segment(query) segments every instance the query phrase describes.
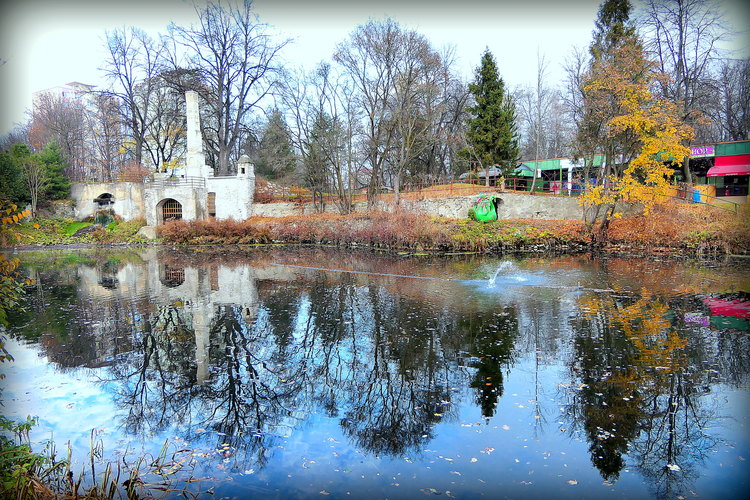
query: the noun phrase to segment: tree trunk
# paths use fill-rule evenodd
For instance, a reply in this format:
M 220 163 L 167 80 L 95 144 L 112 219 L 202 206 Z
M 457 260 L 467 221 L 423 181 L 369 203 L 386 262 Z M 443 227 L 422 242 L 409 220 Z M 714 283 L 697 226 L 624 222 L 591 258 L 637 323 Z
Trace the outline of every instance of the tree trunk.
M 394 191 L 395 205 L 398 206 L 400 205 L 400 174 L 401 173 L 397 172 L 394 178 Z
M 216 167 L 216 176 L 227 176 L 231 175 L 229 161 L 229 154 L 228 147 L 223 144 L 219 144 L 219 153 L 218 164 Z
M 688 185 L 692 185 L 693 181 L 691 172 L 689 166 L 689 161 L 687 158 L 683 163 L 683 170 L 685 177 L 685 181 Z
M 613 216 L 615 211 L 616 204 L 610 204 L 605 206 L 605 211 L 596 233 L 596 241 L 601 244 L 605 243 L 608 239 L 608 230 Z

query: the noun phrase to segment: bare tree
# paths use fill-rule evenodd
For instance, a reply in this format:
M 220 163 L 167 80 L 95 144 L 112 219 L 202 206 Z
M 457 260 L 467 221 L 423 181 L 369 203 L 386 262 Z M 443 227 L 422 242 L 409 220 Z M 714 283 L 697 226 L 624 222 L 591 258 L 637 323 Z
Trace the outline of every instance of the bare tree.
M 209 144 L 216 159 L 215 170 L 218 175 L 227 175 L 231 173 L 230 157 L 237 144 L 242 142 L 245 130 L 243 123 L 250 111 L 259 106 L 260 101 L 269 94 L 275 83 L 275 74 L 279 71 L 274 65 L 278 53 L 287 42 L 274 43 L 267 32 L 265 24 L 260 23 L 251 10 L 251 1 L 245 0 L 240 7 L 225 8 L 220 4 L 211 2 L 203 9 L 196 8 L 198 19 L 198 26 L 185 27 L 171 24 L 168 29 L 173 43 L 170 55 L 171 64 L 175 69 L 185 67 L 198 73 L 203 86 L 196 89 L 206 102 L 210 115 L 206 125 L 215 142 Z M 186 64 L 179 63 L 183 55 Z M 177 53 L 180 48 L 183 54 Z
M 737 60 L 726 60 L 722 62 L 716 84 L 718 92 L 718 106 L 712 114 L 715 122 L 721 124 L 722 132 L 722 139 L 730 141 L 750 140 L 750 58 Z
M 568 116 L 576 131 L 586 128 L 593 133 L 600 133 L 603 128 L 603 122 L 596 123 L 592 120 L 587 120 L 585 101 L 584 84 L 591 61 L 588 51 L 580 47 L 575 47 L 565 62 L 564 69 L 566 74 L 565 85 L 565 90 L 562 94 L 562 102 Z M 579 135 L 575 133 L 570 146 L 573 156 L 583 161 L 583 180 L 589 180 L 594 157 L 598 152 L 597 145 L 586 139 L 587 135 Z
M 31 122 L 29 121 L 24 122 L 26 123 L 18 124 L 9 132 L 0 138 L 0 152 L 8 150 L 13 144 L 20 143 L 29 144 L 30 142 L 29 136 L 31 127 Z
M 123 139 L 118 102 L 113 96 L 102 93 L 93 95 L 93 102 L 95 107 L 91 112 L 86 114 L 87 128 L 90 132 L 91 142 L 90 154 L 91 160 L 89 167 L 89 179 L 110 182 L 116 180 L 118 172 L 123 165 Z
M 60 148 L 68 164 L 66 176 L 73 181 L 82 181 L 87 179 L 87 173 L 86 112 L 84 103 L 81 99 L 59 96 L 52 93 L 43 93 L 35 96 L 32 114 L 32 124 L 29 133 L 30 142 L 34 148 L 39 149 L 51 141 L 55 141 Z
M 402 30 L 395 21 L 389 19 L 383 22 L 370 21 L 357 27 L 351 34 L 348 41 L 338 45 L 334 58 L 354 82 L 357 92 L 353 97 L 362 111 L 365 120 L 364 133 L 365 154 L 370 172 L 367 195 L 369 208 L 374 205 L 376 195 L 382 183 L 382 178 L 388 154 L 393 146 L 396 131 L 393 122 L 389 119 L 389 103 L 393 97 L 396 76 L 394 72 L 395 61 L 399 56 L 399 46 Z
M 324 189 L 333 190 L 339 210 L 343 214 L 350 213 L 357 161 L 357 152 L 354 144 L 357 127 L 357 108 L 351 97 L 353 90 L 352 82 L 336 72 L 330 64 L 322 62 L 310 74 L 288 73 L 280 97 L 289 115 L 292 141 L 302 160 L 303 174 L 306 184 L 313 190 L 316 208 L 323 210 L 322 193 Z
M 179 159 L 184 156 L 186 149 L 186 116 L 184 91 L 175 88 L 169 80 L 172 75 L 167 72 L 159 75 L 155 78 L 149 111 L 150 117 L 146 131 L 143 147 L 155 169 L 162 171 L 175 167 Z
M 104 92 L 120 99 L 122 103 L 123 122 L 129 132 L 132 160 L 139 166 L 142 162 L 144 149 L 149 127 L 157 115 L 152 108 L 152 102 L 155 91 L 156 77 L 163 67 L 163 45 L 156 42 L 141 29 L 129 27 L 106 33 L 108 56 L 105 67 L 106 74 L 111 81 L 116 84 L 116 89 Z
M 42 197 L 49 184 L 49 181 L 44 164 L 32 155 L 28 155 L 20 159 L 19 165 L 24 175 L 25 181 L 29 190 L 31 199 L 31 208 L 32 216 L 36 217 L 38 202 L 41 195 Z
M 534 192 L 536 185 L 538 168 L 537 164 L 541 154 L 547 157 L 547 139 L 546 134 L 548 127 L 546 126 L 552 101 L 552 90 L 545 83 L 546 71 L 548 66 L 543 55 L 538 52 L 537 57 L 537 73 L 536 88 L 524 91 L 519 102 L 523 118 L 526 123 L 529 139 L 533 145 L 533 154 L 535 165 L 531 188 L 531 192 Z
M 645 36 L 646 46 L 657 62 L 657 69 L 670 77 L 661 81 L 661 91 L 663 95 L 677 103 L 682 113 L 682 119 L 692 126 L 699 127 L 706 124 L 704 117 L 706 110 L 703 105 L 708 97 L 711 67 L 719 56 L 719 44 L 728 39 L 730 34 L 723 14 L 716 4 L 710 0 L 647 0 L 644 10 L 639 17 L 639 27 Z
M 452 80 L 450 73 L 440 54 L 435 51 L 424 36 L 416 32 L 402 29 L 400 25 L 391 19 L 379 22 L 371 21 L 357 27 L 347 40 L 338 46 L 334 58 L 353 82 L 356 92 L 353 98 L 363 117 L 363 144 L 367 167 L 369 168 L 368 201 L 369 207 L 375 203 L 375 196 L 385 177 L 389 176 L 398 198 L 402 178 L 407 172 L 416 173 L 423 164 L 422 155 L 437 151 L 432 147 L 440 132 L 442 119 L 446 119 L 447 102 L 456 94 L 450 92 Z M 455 116 L 461 116 L 462 111 L 455 112 L 455 107 L 448 124 L 455 127 Z M 465 96 L 457 98 L 465 103 Z
M 428 41 L 421 34 L 411 31 L 404 33 L 400 47 L 403 52 L 393 69 L 397 76 L 393 98 L 389 103 L 389 113 L 397 134 L 392 157 L 390 172 L 392 176 L 396 206 L 400 201 L 400 187 L 402 178 L 410 165 L 424 151 L 429 147 L 434 138 L 433 124 L 442 110 L 443 104 L 439 84 L 441 65 L 440 57 L 430 46 Z
M 441 178 L 453 177 L 456 172 L 460 173 L 465 169 L 460 166 L 458 151 L 465 147 L 465 135 L 468 117 L 467 108 L 470 98 L 470 93 L 466 84 L 454 75 L 451 70 L 455 61 L 454 49 L 446 49 L 441 54 L 442 66 L 438 80 L 441 95 L 436 101 L 436 111 L 431 113 L 435 118 L 432 124 L 432 134 L 433 138 L 427 150 L 422 153 L 420 162 L 424 170 L 425 180 L 437 180 Z
M 569 155 L 573 129 L 568 119 L 568 114 L 564 104 L 562 94 L 559 89 L 555 89 L 550 96 L 550 105 L 548 119 L 548 127 L 546 155 L 549 158 L 557 158 Z
M 354 142 L 358 125 L 357 121 L 358 113 L 355 104 L 350 98 L 353 91 L 353 83 L 335 72 L 330 64 L 321 64 L 314 73 L 311 81 L 314 91 L 314 108 L 318 112 L 313 123 L 319 126 L 314 127 L 312 137 L 320 145 L 328 170 L 329 177 L 328 186 L 335 193 L 339 211 L 344 214 L 351 212 L 355 165 L 358 164 Z

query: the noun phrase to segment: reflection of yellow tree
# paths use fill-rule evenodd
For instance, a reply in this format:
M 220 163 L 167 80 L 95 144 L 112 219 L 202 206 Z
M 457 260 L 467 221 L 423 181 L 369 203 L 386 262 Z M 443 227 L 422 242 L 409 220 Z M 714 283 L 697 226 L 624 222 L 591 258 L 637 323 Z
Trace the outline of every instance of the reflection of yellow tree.
M 643 289 L 639 297 L 623 305 L 618 293 L 606 296 L 592 295 L 581 297 L 579 304 L 585 318 L 593 324 L 597 321 L 603 334 L 600 342 L 585 346 L 589 352 L 600 350 L 605 352 L 590 355 L 589 367 L 584 369 L 596 394 L 613 394 L 618 397 L 607 399 L 608 408 L 605 412 L 595 404 L 595 400 L 584 393 L 581 397 L 586 427 L 592 441 L 592 459 L 595 452 L 602 457 L 602 448 L 624 450 L 637 457 L 639 467 L 645 476 L 651 478 L 656 489 L 662 494 L 673 494 L 682 488 L 695 464 L 702 456 L 710 439 L 703 431 L 708 414 L 696 396 L 701 372 L 688 370 L 688 338 L 680 335 L 672 328 L 670 307 L 648 289 Z M 600 429 L 608 423 L 603 413 L 618 421 L 617 432 L 593 434 L 591 428 Z M 596 362 L 604 362 L 611 371 L 606 378 L 600 377 L 601 368 L 596 368 Z M 606 345 L 606 339 L 615 339 L 620 336 L 628 346 L 618 345 L 616 340 Z M 619 360 L 613 364 L 606 364 L 613 356 Z M 622 446 L 623 438 L 633 442 Z M 626 430 L 635 431 L 628 439 Z M 597 443 L 596 439 L 604 439 L 606 443 Z
M 671 329 L 671 324 L 668 318 L 669 310 L 668 305 L 654 298 L 650 292 L 644 289 L 639 300 L 628 306 L 619 308 L 614 308 L 610 311 L 609 318 L 616 327 L 621 329 L 637 350 L 639 365 L 648 368 L 655 368 L 659 370 L 671 371 L 680 367 L 682 363 L 681 358 L 678 354 L 686 346 L 687 342 Z

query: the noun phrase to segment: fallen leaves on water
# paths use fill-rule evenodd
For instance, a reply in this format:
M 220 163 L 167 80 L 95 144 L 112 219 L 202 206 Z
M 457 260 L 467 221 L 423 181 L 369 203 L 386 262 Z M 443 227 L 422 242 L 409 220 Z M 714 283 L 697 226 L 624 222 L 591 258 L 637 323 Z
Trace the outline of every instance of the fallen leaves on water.
M 434 488 L 428 488 L 426 489 L 422 488 L 418 491 L 420 491 L 426 495 L 432 495 L 430 494 L 439 495 L 443 493 L 439 491 Z
M 571 485 L 577 485 L 578 483 L 578 481 L 576 480 L 568 480 L 567 483 Z

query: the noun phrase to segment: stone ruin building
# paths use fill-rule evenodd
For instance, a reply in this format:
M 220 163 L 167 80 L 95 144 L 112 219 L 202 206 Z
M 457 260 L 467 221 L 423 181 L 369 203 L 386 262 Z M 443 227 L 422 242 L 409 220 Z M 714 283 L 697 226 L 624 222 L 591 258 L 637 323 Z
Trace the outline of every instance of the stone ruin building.
M 126 220 L 144 217 L 148 227 L 152 228 L 172 219 L 195 220 L 213 218 L 243 220 L 252 215 L 255 181 L 254 168 L 245 154 L 238 160 L 236 176 L 214 176 L 212 168 L 205 163 L 198 105 L 198 94 L 189 90 L 186 94 L 187 126 L 187 153 L 185 167 L 178 176 L 165 173 L 155 173 L 141 182 L 121 182 L 74 184 L 71 188 L 71 197 L 74 201 L 74 215 L 77 220 L 83 220 L 96 215 L 99 210 L 105 210 Z

